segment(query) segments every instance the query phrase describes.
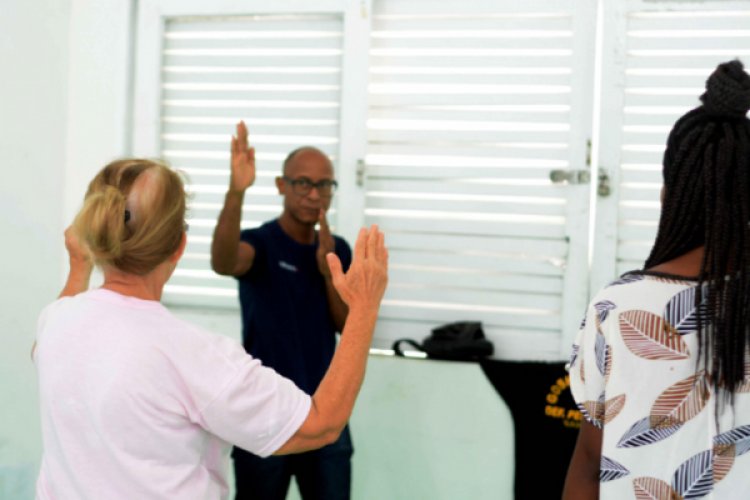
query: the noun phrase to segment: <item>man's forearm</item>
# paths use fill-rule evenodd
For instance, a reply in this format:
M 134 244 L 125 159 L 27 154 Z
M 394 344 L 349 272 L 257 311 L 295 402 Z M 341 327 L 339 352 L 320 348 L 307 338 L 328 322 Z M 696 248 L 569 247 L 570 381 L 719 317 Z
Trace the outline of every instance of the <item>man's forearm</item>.
M 244 193 L 230 190 L 225 196 L 225 201 L 214 231 L 211 249 L 211 265 L 215 272 L 222 274 L 231 274 L 237 262 L 238 246 L 240 239 L 240 225 Z

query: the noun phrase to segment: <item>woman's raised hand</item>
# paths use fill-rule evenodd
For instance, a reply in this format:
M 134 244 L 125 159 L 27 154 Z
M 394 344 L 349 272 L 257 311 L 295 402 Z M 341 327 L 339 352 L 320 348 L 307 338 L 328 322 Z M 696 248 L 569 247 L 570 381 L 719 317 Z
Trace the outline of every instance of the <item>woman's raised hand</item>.
M 350 313 L 357 309 L 365 310 L 369 309 L 376 313 L 378 309 L 387 285 L 388 277 L 388 252 L 385 246 L 383 233 L 378 229 L 377 225 L 361 229 L 355 244 L 353 257 L 351 265 L 347 273 L 343 274 L 341 262 L 333 252 L 326 255 L 332 276 L 333 284 L 342 300 L 348 305 Z
M 91 265 L 91 254 L 88 248 L 80 239 L 73 226 L 71 225 L 64 231 L 65 245 L 71 264 L 82 265 Z

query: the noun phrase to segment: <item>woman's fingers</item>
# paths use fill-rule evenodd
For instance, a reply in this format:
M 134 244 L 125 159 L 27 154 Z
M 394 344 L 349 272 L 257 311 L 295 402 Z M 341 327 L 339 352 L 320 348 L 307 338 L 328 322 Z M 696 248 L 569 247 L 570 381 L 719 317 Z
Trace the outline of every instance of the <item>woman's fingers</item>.
M 385 246 L 384 235 L 379 229 L 376 223 L 369 228 L 361 228 L 358 235 L 356 243 L 355 242 L 353 261 L 367 259 L 374 259 L 381 261 L 387 259 L 387 252 Z
M 327 262 L 329 267 L 334 285 L 342 279 L 343 279 L 344 275 L 342 267 L 340 260 L 336 254 L 332 252 L 326 254 Z
M 347 276 L 344 274 L 341 262 L 338 256 L 334 252 L 330 252 L 325 255 L 332 282 L 339 296 L 347 306 L 351 306 L 352 300 L 351 291 L 347 282 Z
M 373 224 L 369 230 L 367 245 L 367 258 L 376 258 L 379 254 L 378 248 L 379 236 L 380 233 L 377 225 Z
M 361 228 L 358 235 L 354 248 L 353 263 L 360 260 L 364 260 L 366 257 L 366 245 L 368 233 L 366 228 Z
M 352 263 L 347 273 L 343 272 L 340 261 L 333 252 L 326 254 L 327 263 L 330 270 L 333 283 L 342 299 L 350 306 L 368 305 L 368 307 L 377 307 L 383 295 L 388 280 L 387 271 L 388 252 L 385 246 L 384 235 L 375 224 L 368 228 L 360 229 L 354 249 Z
M 387 259 L 387 251 L 385 246 L 384 237 L 384 233 L 380 232 L 378 233 L 377 250 L 377 257 L 381 262 L 386 263 Z

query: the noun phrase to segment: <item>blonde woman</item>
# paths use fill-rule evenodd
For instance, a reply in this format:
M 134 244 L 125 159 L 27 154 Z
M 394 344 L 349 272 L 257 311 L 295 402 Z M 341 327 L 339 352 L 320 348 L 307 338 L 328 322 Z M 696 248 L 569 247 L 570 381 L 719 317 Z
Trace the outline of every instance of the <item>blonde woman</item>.
M 335 441 L 349 418 L 363 378 L 369 346 L 387 279 L 387 254 L 382 233 L 375 227 L 360 230 L 351 267 L 345 275 L 335 254 L 327 255 L 337 291 L 350 310 L 339 348 L 318 390 L 311 397 L 246 353 L 240 344 L 175 318 L 160 302 L 161 293 L 185 249 L 185 194 L 182 180 L 168 167 L 148 160 L 128 159 L 109 163 L 90 183 L 83 207 L 65 236 L 71 264 L 68 280 L 60 298 L 42 311 L 33 358 L 38 369 L 44 451 L 36 498 L 208 499 L 225 498 L 228 492 L 226 477 L 230 444 L 235 444 L 262 456 L 308 451 Z M 105 281 L 100 288 L 86 291 L 93 264 L 101 267 Z

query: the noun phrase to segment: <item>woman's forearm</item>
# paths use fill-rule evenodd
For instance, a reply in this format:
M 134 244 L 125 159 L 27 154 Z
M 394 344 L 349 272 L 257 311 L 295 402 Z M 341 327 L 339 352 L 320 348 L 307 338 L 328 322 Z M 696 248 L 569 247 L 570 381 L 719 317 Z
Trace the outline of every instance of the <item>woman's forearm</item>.
M 346 324 L 343 330 L 341 340 L 327 372 L 313 396 L 313 403 L 329 423 L 340 432 L 346 424 L 351 414 L 355 401 L 364 379 L 366 363 L 377 318 L 377 310 L 367 310 L 363 311 L 353 310 L 349 312 Z
M 93 268 L 92 264 L 88 261 L 80 261 L 71 258 L 69 273 L 65 284 L 58 298 L 64 297 L 73 296 L 88 290 L 91 275 Z

